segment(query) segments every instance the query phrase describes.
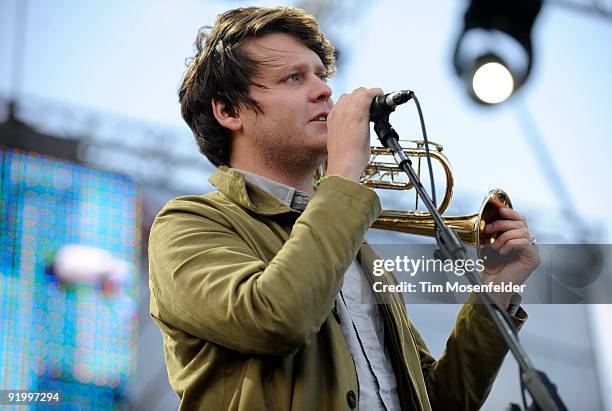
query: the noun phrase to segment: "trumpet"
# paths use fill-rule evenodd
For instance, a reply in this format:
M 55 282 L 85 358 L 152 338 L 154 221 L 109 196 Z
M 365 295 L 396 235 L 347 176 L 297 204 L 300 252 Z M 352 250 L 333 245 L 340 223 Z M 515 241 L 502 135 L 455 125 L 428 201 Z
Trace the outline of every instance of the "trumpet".
M 485 233 L 484 229 L 487 224 L 496 220 L 500 219 L 499 211 L 500 207 L 512 207 L 512 203 L 507 193 L 500 189 L 493 189 L 485 197 L 478 213 L 458 216 L 443 216 L 444 222 L 456 231 L 461 240 L 465 243 L 476 247 L 479 256 L 483 256 L 485 246 L 489 245 L 495 241 L 497 235 Z M 403 171 L 397 166 L 389 149 L 381 147 L 371 147 L 371 158 L 369 163 L 361 176 L 360 183 L 370 188 L 401 190 L 409 190 L 413 188 L 413 183 L 402 181 Z M 435 237 L 435 223 L 429 212 L 418 211 L 418 194 L 415 211 L 383 210 L 371 228 Z M 443 147 L 439 144 L 430 141 L 428 146 L 431 158 L 439 162 L 443 169 L 446 181 L 444 196 L 438 207 L 438 211 L 443 214 L 452 200 L 454 180 L 450 164 L 443 152 Z M 417 157 L 419 173 L 421 159 L 427 156 L 424 140 L 399 140 L 404 152 L 408 157 Z

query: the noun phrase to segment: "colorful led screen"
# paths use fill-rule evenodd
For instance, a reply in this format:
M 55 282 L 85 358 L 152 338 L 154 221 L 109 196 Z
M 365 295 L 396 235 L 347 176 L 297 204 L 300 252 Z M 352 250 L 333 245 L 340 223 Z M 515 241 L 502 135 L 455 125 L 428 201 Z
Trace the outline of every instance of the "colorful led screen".
M 140 253 L 140 208 L 137 185 L 127 177 L 21 151 L 3 150 L 0 154 L 0 388 L 13 390 L 56 391 L 62 393 L 63 409 L 115 409 L 126 403 L 126 387 L 134 366 L 136 330 L 137 272 Z

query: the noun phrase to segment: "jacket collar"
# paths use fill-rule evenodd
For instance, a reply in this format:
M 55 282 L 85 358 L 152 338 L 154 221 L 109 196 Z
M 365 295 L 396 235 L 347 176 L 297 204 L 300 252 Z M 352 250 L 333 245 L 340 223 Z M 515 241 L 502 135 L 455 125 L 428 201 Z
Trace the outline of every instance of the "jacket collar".
M 254 212 L 263 215 L 273 215 L 290 212 L 298 213 L 285 205 L 269 193 L 252 184 L 248 184 L 244 175 L 237 170 L 224 166 L 219 166 L 217 171 L 207 180 L 212 184 L 222 193 L 233 201 Z M 369 245 L 364 239 L 356 257 L 360 263 L 365 272 L 370 273 L 373 261 L 377 256 Z
M 260 188 L 252 184 L 248 184 L 243 174 L 236 170 L 225 166 L 220 166 L 214 174 L 207 180 L 212 184 L 223 194 L 233 201 L 250 210 L 258 214 L 265 215 L 274 215 L 293 211 L 291 208 L 285 205 L 268 193 Z

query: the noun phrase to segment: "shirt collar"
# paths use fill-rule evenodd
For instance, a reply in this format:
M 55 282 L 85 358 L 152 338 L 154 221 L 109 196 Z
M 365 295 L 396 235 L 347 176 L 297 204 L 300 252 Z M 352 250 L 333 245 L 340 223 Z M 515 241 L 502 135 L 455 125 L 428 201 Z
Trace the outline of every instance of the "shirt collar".
M 243 170 L 230 168 L 226 166 L 220 166 L 209 180 L 218 190 L 234 201 L 251 210 L 261 214 L 268 215 L 292 211 L 303 211 L 310 199 L 309 195 L 294 188 L 260 175 Z
M 247 183 L 257 186 L 271 195 L 284 205 L 300 212 L 304 211 L 305 208 L 311 197 L 306 193 L 274 180 L 268 178 L 242 169 L 233 168 L 244 175 Z

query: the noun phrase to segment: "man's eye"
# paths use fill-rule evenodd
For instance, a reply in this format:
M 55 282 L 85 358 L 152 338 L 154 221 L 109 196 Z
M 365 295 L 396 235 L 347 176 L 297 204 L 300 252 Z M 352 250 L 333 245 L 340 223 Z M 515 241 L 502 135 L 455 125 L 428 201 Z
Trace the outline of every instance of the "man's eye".
M 319 74 L 318 76 L 322 81 L 326 82 L 328 81 L 328 77 L 327 74 Z
M 289 82 L 293 82 L 298 80 L 299 79 L 299 75 L 298 73 L 294 73 L 285 78 L 285 81 Z

